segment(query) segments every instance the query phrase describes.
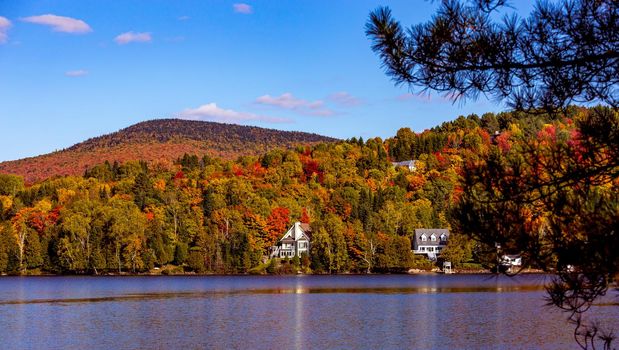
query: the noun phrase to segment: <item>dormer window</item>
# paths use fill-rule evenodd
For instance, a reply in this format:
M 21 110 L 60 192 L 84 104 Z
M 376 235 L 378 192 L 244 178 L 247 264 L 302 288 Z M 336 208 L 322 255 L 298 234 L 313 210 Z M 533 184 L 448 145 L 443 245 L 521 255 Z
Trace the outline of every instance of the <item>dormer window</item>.
M 445 234 L 441 234 L 440 239 L 440 241 L 445 242 L 447 240 L 447 236 Z
M 436 241 L 437 239 L 436 240 L 436 235 L 432 234 L 430 237 L 431 241 Z
M 421 241 L 425 241 L 423 242 L 427 241 L 427 236 L 424 234 L 422 234 L 421 237 Z

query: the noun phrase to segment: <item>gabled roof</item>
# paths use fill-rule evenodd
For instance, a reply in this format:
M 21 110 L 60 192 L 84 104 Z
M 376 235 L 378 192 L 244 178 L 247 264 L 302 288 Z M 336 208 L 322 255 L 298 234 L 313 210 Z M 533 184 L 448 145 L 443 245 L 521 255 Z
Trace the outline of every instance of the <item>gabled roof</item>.
M 449 229 L 415 229 L 415 235 L 414 239 L 417 245 L 428 245 L 432 246 L 433 245 L 438 246 L 440 243 L 440 238 L 443 233 L 449 241 Z M 430 238 L 433 233 L 437 239 L 436 241 L 431 241 Z M 428 239 L 422 242 L 421 237 L 424 233 Z
M 296 221 L 293 225 L 280 240 L 280 242 L 287 241 L 285 242 L 292 241 L 297 241 L 301 239 L 304 239 L 310 242 L 310 238 L 308 234 L 311 230 L 308 224 L 304 224 Z M 305 225 L 307 231 L 302 227 Z

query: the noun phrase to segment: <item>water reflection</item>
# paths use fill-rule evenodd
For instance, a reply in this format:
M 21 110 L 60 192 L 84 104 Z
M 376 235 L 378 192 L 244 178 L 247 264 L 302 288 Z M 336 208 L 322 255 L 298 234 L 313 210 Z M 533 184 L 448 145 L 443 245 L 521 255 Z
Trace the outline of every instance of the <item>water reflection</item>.
M 304 329 L 304 305 L 303 301 L 304 299 L 302 295 L 300 295 L 309 292 L 303 287 L 302 280 L 300 278 L 296 280 L 296 285 L 295 292 L 296 296 L 295 301 L 295 321 L 294 344 L 295 349 L 303 349 Z
M 0 278 L 0 336 L 2 348 L 117 349 L 156 348 L 276 349 L 280 348 L 397 349 L 495 348 L 550 349 L 573 347 L 572 330 L 565 322 L 565 315 L 544 306 L 543 276 L 526 276 L 522 279 L 489 279 L 485 276 L 397 276 L 196 277 L 130 278 L 34 278 L 30 279 Z M 614 324 L 619 329 L 616 305 L 596 308 L 595 313 L 604 322 Z
M 92 297 L 78 298 L 38 298 L 34 299 L 24 298 L 4 300 L 0 301 L 0 305 L 29 304 L 54 304 L 67 305 L 71 303 L 95 303 L 99 302 L 140 301 L 161 299 L 184 298 L 208 298 L 218 295 L 240 295 L 263 294 L 432 294 L 455 293 L 490 292 L 497 293 L 504 292 L 542 291 L 544 287 L 532 286 L 526 286 L 506 288 L 477 287 L 455 288 L 308 288 L 301 286 L 294 288 L 259 289 L 224 291 L 190 292 L 163 292 L 122 294 L 113 296 Z

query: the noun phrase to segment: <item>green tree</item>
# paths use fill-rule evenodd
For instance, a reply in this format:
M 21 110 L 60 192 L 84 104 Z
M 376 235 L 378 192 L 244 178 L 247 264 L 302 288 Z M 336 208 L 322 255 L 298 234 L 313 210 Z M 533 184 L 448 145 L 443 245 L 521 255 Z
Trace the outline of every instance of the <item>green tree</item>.
M 471 240 L 466 236 L 452 232 L 450 235 L 448 245 L 441 251 L 440 256 L 441 260 L 447 261 L 451 262 L 454 268 L 460 268 L 462 264 L 467 262 L 471 260 L 473 256 L 473 249 L 474 241 Z
M 333 244 L 330 236 L 323 227 L 319 227 L 313 234 L 310 254 L 312 263 L 311 265 L 313 270 L 319 272 L 332 272 L 333 260 L 333 252 L 332 248 Z
M 186 260 L 188 256 L 188 252 L 189 248 L 187 244 L 183 242 L 177 242 L 175 249 L 174 258 L 174 263 L 177 265 L 182 265 Z
M 0 195 L 7 195 L 14 196 L 21 191 L 24 190 L 24 179 L 19 176 L 7 174 L 0 174 Z
M 202 250 L 198 247 L 192 247 L 189 252 L 186 262 L 189 268 L 194 271 L 198 273 L 202 273 L 206 272 L 205 256 Z

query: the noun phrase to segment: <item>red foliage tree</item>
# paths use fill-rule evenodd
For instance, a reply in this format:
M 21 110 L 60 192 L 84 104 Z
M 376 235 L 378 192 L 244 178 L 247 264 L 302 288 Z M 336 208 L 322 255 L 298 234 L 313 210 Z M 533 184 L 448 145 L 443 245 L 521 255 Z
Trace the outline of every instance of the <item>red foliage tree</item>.
M 270 247 L 275 244 L 280 236 L 284 234 L 288 228 L 290 221 L 290 213 L 289 209 L 282 207 L 275 207 L 271 212 L 267 219 L 266 227 L 267 235 L 267 243 Z
M 300 220 L 303 223 L 309 224 L 310 222 L 310 217 L 308 212 L 306 208 L 303 208 L 302 210 L 302 214 Z

